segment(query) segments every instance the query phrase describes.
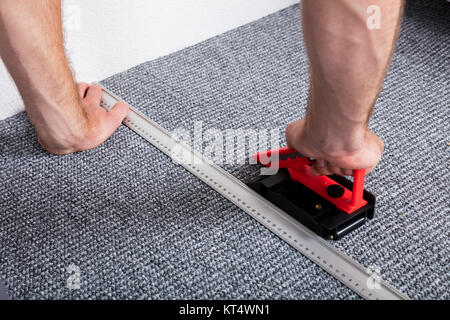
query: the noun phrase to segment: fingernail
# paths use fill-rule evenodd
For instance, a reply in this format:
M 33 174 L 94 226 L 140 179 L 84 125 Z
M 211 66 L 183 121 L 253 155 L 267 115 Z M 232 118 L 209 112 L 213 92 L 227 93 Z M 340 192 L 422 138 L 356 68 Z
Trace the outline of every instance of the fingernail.
M 318 166 L 319 167 L 323 167 L 321 168 L 325 167 L 326 163 L 326 161 L 324 160 L 316 160 L 316 162 Z

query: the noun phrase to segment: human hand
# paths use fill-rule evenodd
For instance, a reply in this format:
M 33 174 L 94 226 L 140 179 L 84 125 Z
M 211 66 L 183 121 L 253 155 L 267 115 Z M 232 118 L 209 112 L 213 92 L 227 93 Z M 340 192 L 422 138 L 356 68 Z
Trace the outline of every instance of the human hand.
M 363 131 L 351 136 L 347 136 L 331 135 L 325 132 L 319 132 L 314 126 L 308 125 L 308 120 L 305 118 L 289 124 L 286 129 L 287 146 L 295 149 L 305 156 L 316 159 L 316 163 L 311 168 L 312 175 L 330 175 L 334 174 L 346 176 L 353 176 L 353 170 L 358 169 L 366 169 L 366 173 L 370 172 L 378 163 L 384 150 L 384 143 L 380 138 L 368 129 L 360 129 Z
M 121 124 L 124 118 L 128 115 L 129 109 L 128 105 L 124 101 L 117 103 L 109 112 L 100 106 L 102 91 L 101 87 L 97 85 L 90 86 L 85 83 L 77 83 L 77 90 L 79 97 L 79 106 L 73 109 L 72 114 L 66 114 L 58 115 L 59 119 L 48 121 L 45 129 L 37 130 L 38 139 L 42 147 L 53 154 L 66 154 L 91 149 L 97 147 L 109 138 Z

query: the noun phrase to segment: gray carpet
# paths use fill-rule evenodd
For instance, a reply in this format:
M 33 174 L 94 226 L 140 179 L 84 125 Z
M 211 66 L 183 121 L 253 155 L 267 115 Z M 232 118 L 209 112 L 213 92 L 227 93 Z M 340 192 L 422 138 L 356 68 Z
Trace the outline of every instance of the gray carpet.
M 284 298 L 355 299 L 356 295 L 187 172 L 123 126 L 102 146 L 94 150 L 66 156 L 50 156 L 38 146 L 34 131 L 23 113 L 0 122 L 0 279 L 5 281 L 11 297 L 20 299 L 115 298 L 159 299 L 174 298 Z M 340 249 L 365 265 L 379 266 L 383 278 L 413 298 L 450 299 L 449 222 L 449 133 L 449 28 L 450 4 L 440 1 L 410 1 L 394 60 L 370 125 L 386 142 L 386 152 L 378 168 L 367 178 L 367 188 L 378 196 L 376 219 L 335 244 Z M 192 130 L 196 121 L 203 121 L 203 128 L 229 129 L 284 128 L 287 123 L 303 116 L 307 95 L 307 60 L 301 38 L 298 6 L 293 6 L 255 22 L 176 53 L 141 65 L 105 80 L 103 84 L 169 130 L 180 128 Z M 223 166 L 242 180 L 248 181 L 255 177 L 258 169 L 247 164 Z M 79 284 L 75 275 L 66 269 L 72 264 L 79 268 Z

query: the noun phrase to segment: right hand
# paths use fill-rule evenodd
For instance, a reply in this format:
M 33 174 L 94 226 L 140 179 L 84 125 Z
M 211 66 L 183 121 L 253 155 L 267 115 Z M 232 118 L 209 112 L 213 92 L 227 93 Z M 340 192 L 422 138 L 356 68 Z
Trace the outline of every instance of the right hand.
M 289 124 L 286 129 L 286 137 L 288 147 L 293 148 L 300 152 L 302 155 L 316 159 L 316 163 L 311 168 L 312 175 L 330 175 L 334 174 L 346 176 L 353 176 L 353 170 L 358 169 L 365 169 L 368 174 L 379 162 L 384 149 L 384 143 L 380 138 L 368 129 L 359 136 L 363 137 L 357 141 L 346 142 L 347 137 L 342 137 L 336 136 L 327 138 L 328 143 L 325 145 L 320 137 L 321 133 L 307 128 L 306 123 L 306 119 L 302 119 Z

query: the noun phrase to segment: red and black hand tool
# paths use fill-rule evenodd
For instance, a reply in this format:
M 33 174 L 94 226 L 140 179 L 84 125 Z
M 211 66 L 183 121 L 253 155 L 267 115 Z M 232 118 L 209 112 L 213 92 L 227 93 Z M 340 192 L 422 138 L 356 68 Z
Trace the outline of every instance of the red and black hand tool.
M 375 197 L 369 192 L 364 189 L 365 169 L 354 170 L 353 181 L 341 176 L 334 175 L 330 176 L 315 176 L 310 173 L 311 166 L 314 164 L 315 160 L 305 157 L 294 149 L 282 148 L 275 150 L 271 150 L 258 153 L 253 156 L 256 161 L 269 168 L 272 174 L 259 177 L 257 181 L 251 182 L 249 186 L 273 203 L 302 223 L 325 238 L 336 240 L 363 225 L 368 219 L 372 219 L 374 215 Z

